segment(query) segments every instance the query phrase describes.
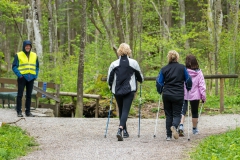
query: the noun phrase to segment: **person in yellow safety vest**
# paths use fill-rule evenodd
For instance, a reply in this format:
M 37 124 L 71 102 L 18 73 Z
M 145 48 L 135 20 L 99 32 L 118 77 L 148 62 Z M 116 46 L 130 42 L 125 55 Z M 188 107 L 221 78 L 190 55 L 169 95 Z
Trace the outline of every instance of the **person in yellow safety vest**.
M 34 116 L 30 111 L 31 102 L 31 98 L 34 82 L 35 79 L 37 79 L 39 70 L 39 64 L 37 54 L 33 52 L 31 52 L 32 46 L 32 45 L 31 41 L 27 40 L 23 41 L 23 46 L 22 51 L 19 52 L 15 55 L 12 67 L 13 72 L 17 75 L 18 88 L 17 99 L 17 104 L 16 109 L 18 118 L 19 117 L 23 117 L 22 112 L 22 99 L 25 86 L 26 88 L 26 94 L 25 111 L 25 115 L 28 117 L 34 117 Z

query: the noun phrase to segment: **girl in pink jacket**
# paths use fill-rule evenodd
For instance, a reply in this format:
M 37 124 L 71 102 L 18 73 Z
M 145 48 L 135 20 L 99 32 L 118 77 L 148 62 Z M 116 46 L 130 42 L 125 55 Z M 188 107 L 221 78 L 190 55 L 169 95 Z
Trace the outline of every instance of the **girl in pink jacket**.
M 192 116 L 193 134 L 198 134 L 199 132 L 198 127 L 197 129 L 198 117 L 198 110 L 200 99 L 202 102 L 202 103 L 206 102 L 206 87 L 204 77 L 202 72 L 199 68 L 199 66 L 196 57 L 193 55 L 188 55 L 186 58 L 185 64 L 188 72 L 192 79 L 192 89 L 189 91 L 188 92 L 184 86 L 184 102 L 182 110 L 182 118 L 179 127 L 179 136 L 184 136 L 183 127 L 184 119 L 187 110 L 188 102 L 189 101 L 190 101 L 191 109 Z

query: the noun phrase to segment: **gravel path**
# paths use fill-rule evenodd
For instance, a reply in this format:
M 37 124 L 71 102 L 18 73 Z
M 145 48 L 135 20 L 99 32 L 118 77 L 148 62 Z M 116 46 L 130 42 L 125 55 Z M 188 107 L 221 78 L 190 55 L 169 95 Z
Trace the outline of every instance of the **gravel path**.
M 159 119 L 157 129 L 156 138 L 153 138 L 155 123 L 155 119 L 141 119 L 141 135 L 138 139 L 138 119 L 128 119 L 128 130 L 130 137 L 121 142 L 117 141 L 116 135 L 118 123 L 118 119 L 114 118 L 110 119 L 107 138 L 104 138 L 106 123 L 107 118 L 101 119 L 103 118 L 66 118 L 26 117 L 26 121 L 22 120 L 16 124 L 26 131 L 35 138 L 40 145 L 36 151 L 30 153 L 26 156 L 20 158 L 20 160 L 98 160 L 122 159 L 133 160 L 158 160 L 185 159 L 189 157 L 187 153 L 200 139 L 213 134 L 218 134 L 226 131 L 230 128 L 235 128 L 240 125 L 240 115 L 222 115 L 208 116 L 202 115 L 199 124 L 200 135 L 194 135 L 190 133 L 191 140 L 187 142 L 187 136 L 178 138 L 180 139 L 166 142 L 165 127 L 165 119 Z M 19 119 L 13 109 L 0 109 L 0 121 L 5 122 L 11 122 Z M 185 131 L 187 134 L 187 119 L 186 117 L 185 126 Z

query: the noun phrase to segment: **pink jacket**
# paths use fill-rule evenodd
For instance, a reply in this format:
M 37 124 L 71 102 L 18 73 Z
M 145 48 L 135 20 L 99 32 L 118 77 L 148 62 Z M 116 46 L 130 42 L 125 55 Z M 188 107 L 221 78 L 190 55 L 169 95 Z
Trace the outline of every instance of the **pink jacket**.
M 204 77 L 202 72 L 199 68 L 198 70 L 187 69 L 188 72 L 192 79 L 192 88 L 189 92 L 189 98 L 187 95 L 187 91 L 185 86 L 184 89 L 184 99 L 187 100 L 204 100 L 202 101 L 206 102 L 206 87 Z

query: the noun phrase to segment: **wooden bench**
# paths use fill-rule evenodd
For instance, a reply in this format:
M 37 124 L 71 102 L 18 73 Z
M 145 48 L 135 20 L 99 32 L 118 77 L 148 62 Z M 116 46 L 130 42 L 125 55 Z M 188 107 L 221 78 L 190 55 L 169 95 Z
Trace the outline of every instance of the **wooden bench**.
M 35 108 L 49 108 L 53 109 L 54 113 L 54 114 L 57 118 L 59 115 L 60 98 L 59 97 L 60 86 L 58 84 L 52 83 L 46 82 L 48 83 L 35 81 L 34 84 L 32 96 L 33 99 L 35 99 L 35 105 L 31 105 L 31 106 L 35 106 Z M 0 79 L 0 102 L 2 102 L 4 108 L 4 104 L 7 99 L 8 103 L 9 108 L 10 107 L 10 103 L 12 104 L 16 104 L 17 88 L 17 79 L 1 78 Z M 49 103 L 48 104 L 39 102 L 39 99 L 42 98 L 42 95 L 46 95 L 45 96 L 49 101 L 48 100 Z M 25 110 L 25 97 L 23 97 L 22 102 L 22 107 L 23 113 Z M 46 85 L 46 88 L 52 90 L 52 92 L 50 93 L 42 89 L 43 85 Z M 55 102 L 55 104 L 50 104 L 50 99 L 53 99 Z

